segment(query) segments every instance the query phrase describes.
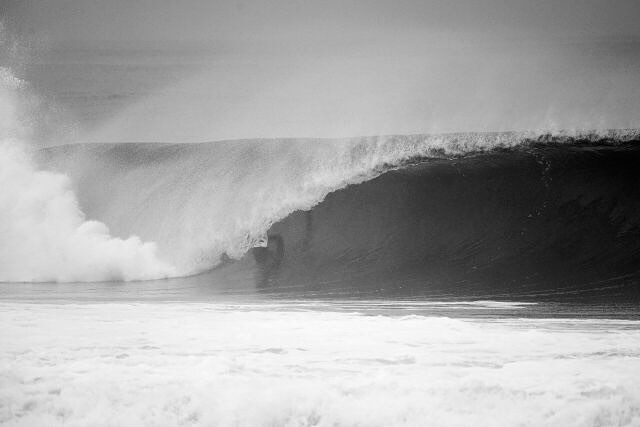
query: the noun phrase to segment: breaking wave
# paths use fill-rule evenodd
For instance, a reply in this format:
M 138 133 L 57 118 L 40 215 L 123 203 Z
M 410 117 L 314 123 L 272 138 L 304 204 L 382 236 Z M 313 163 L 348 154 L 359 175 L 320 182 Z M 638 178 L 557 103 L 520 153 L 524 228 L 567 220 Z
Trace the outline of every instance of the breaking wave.
M 343 139 L 293 139 L 229 141 L 195 144 L 97 144 L 71 145 L 41 150 L 39 160 L 42 167 L 70 175 L 86 214 L 109 225 L 115 236 L 135 235 L 158 244 L 158 255 L 175 267 L 176 276 L 207 272 L 224 261 L 236 259 L 248 269 L 255 258 L 261 287 L 275 284 L 364 283 L 394 283 L 393 287 L 434 288 L 434 283 L 479 288 L 517 283 L 525 291 L 528 284 L 546 282 L 545 290 L 574 283 L 597 283 L 602 288 L 611 277 L 636 277 L 639 258 L 638 175 L 634 171 L 639 155 L 637 130 L 614 130 L 595 132 L 547 133 L 517 132 L 393 136 Z M 269 272 L 260 256 L 245 256 L 268 240 L 266 258 L 280 257 L 274 241 L 284 248 L 275 270 Z
M 635 171 L 640 155 L 638 130 L 465 133 L 384 136 L 338 139 L 254 139 L 192 144 L 149 143 L 81 144 L 52 147 L 33 152 L 28 143 L 50 118 L 25 83 L 2 66 L 0 80 L 0 282 L 70 282 L 146 280 L 200 274 L 231 263 L 236 270 L 255 272 L 255 284 L 263 289 L 280 285 L 372 287 L 418 291 L 456 287 L 493 290 L 515 284 L 534 293 L 590 283 L 603 288 L 636 283 L 640 261 L 639 176 Z

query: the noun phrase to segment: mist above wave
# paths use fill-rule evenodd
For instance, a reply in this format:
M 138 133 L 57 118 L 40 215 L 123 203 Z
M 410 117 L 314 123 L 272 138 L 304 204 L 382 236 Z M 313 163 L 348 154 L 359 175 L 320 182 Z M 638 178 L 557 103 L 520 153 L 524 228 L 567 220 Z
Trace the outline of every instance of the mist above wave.
M 500 41 L 487 42 L 419 36 L 412 38 L 377 43 L 375 47 L 346 47 L 326 52 L 236 52 L 232 55 L 213 55 L 209 63 L 183 72 L 173 84 L 168 83 L 134 100 L 124 109 L 112 112 L 112 117 L 79 137 L 79 142 L 199 142 L 225 139 L 323 137 L 331 138 L 370 135 L 487 131 L 627 128 L 640 126 L 637 113 L 640 106 L 640 54 L 625 45 L 592 44 L 587 46 L 567 43 L 547 44 L 533 41 L 526 43 Z M 123 74 L 116 82 L 124 86 L 135 77 Z

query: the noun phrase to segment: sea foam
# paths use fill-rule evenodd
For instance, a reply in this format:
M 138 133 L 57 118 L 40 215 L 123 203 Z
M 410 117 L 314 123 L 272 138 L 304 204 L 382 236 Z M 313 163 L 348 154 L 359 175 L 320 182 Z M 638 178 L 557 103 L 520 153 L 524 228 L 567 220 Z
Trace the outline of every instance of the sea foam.
M 40 304 L 8 302 L 0 304 L 0 423 L 16 426 L 44 425 L 149 426 L 189 425 L 244 426 L 563 426 L 637 426 L 640 422 L 640 334 L 637 321 L 585 319 L 460 319 L 418 316 L 370 316 L 346 312 L 303 310 L 260 305 L 183 303 Z

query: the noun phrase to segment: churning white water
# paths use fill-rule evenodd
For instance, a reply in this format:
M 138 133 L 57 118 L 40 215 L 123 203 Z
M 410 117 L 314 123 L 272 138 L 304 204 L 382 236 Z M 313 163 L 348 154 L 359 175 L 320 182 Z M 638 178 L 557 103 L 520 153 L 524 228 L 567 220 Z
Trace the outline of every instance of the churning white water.
M 288 304 L 116 303 L 92 304 L 53 304 L 1 302 L 0 311 L 0 423 L 13 426 L 53 425 L 224 426 L 516 426 L 640 426 L 640 325 L 639 321 L 588 319 L 455 318 L 402 315 L 402 306 L 394 306 L 395 316 L 379 315 L 364 304 L 359 308 L 328 309 L 317 303 Z M 480 303 L 499 309 L 501 303 Z
M 172 274 L 173 268 L 157 258 L 155 244 L 142 242 L 137 236 L 121 239 L 112 237 L 106 225 L 100 222 L 87 220 L 80 208 L 69 179 L 63 174 L 40 170 L 30 158 L 28 144 L 33 128 L 33 116 L 30 103 L 38 101 L 29 94 L 26 83 L 15 77 L 9 69 L 0 66 L 0 281 L 84 281 L 145 279 L 163 277 Z

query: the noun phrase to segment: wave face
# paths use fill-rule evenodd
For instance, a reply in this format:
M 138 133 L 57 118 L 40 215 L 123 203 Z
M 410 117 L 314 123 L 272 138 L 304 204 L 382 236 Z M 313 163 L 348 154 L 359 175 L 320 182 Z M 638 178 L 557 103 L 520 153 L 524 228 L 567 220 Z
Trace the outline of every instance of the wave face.
M 251 270 L 256 284 L 263 290 L 289 286 L 341 288 L 347 284 L 353 289 L 445 294 L 458 290 L 497 296 L 502 292 L 526 294 L 587 292 L 606 288 L 627 294 L 635 286 L 640 258 L 639 173 L 635 171 L 640 155 L 638 131 L 610 131 L 606 132 L 551 135 L 504 133 L 400 136 L 338 140 L 258 140 L 195 144 L 89 144 L 49 148 L 39 153 L 41 167 L 67 173 L 72 179 L 82 206 L 88 217 L 105 222 L 116 237 L 134 234 L 157 244 L 160 256 L 184 275 L 207 271 L 227 260 L 241 260 L 224 269 Z M 252 249 L 268 238 L 265 248 Z
M 473 295 L 491 297 L 568 297 L 639 296 L 640 273 L 640 147 L 633 145 L 616 146 L 552 146 L 538 145 L 515 150 L 501 151 L 457 159 L 429 160 L 385 173 L 374 180 L 333 193 L 310 211 L 297 213 L 274 225 L 270 233 L 283 238 L 286 252 L 280 265 L 260 271 L 259 282 L 264 288 L 304 283 L 312 290 L 324 286 L 339 291 L 343 283 L 351 284 L 350 292 L 378 292 L 382 294 L 423 294 L 433 296 Z

